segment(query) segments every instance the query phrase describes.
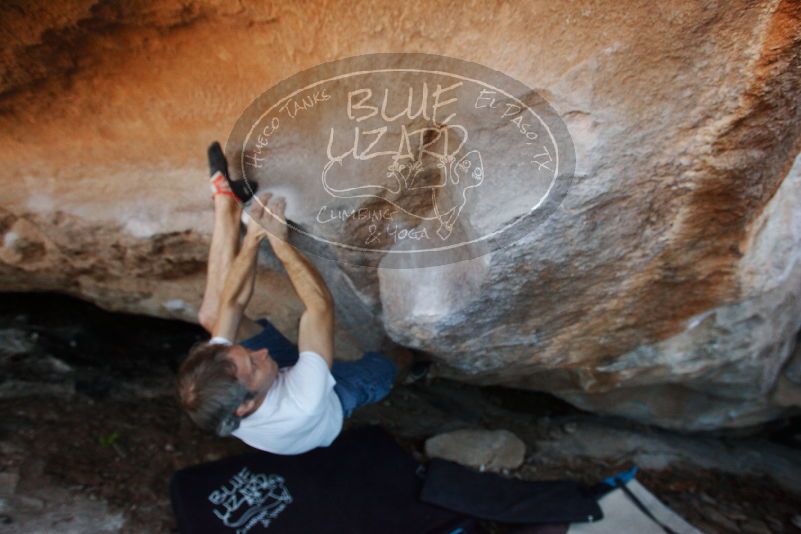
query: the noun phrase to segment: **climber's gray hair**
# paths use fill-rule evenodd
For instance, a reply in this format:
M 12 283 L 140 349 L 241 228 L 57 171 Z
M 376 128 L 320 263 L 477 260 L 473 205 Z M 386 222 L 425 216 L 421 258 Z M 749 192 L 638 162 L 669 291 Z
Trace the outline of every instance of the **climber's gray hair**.
M 229 345 L 200 342 L 191 348 L 187 357 L 178 369 L 177 388 L 181 404 L 195 423 L 202 428 L 214 432 L 219 436 L 228 436 L 239 427 L 241 419 L 235 412 L 242 403 L 255 397 L 255 393 L 250 391 L 238 381 L 236 364 L 228 357 Z

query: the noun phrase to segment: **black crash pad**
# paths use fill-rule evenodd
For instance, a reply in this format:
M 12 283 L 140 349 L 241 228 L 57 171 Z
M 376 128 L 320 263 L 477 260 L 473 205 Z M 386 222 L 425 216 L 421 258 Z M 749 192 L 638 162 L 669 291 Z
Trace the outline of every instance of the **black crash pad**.
M 433 459 L 429 464 L 421 497 L 422 501 L 478 518 L 512 524 L 562 524 L 599 521 L 603 515 L 595 497 L 587 486 L 573 480 L 529 481 L 511 479 L 490 473 L 482 473 L 455 463 L 440 459 Z
M 476 521 L 461 514 L 423 503 L 419 499 L 423 481 L 419 473 L 420 465 L 379 427 L 362 427 L 345 432 L 329 447 L 316 449 L 302 455 L 284 456 L 257 451 L 183 469 L 175 473 L 170 482 L 170 495 L 180 533 L 217 534 L 283 533 L 454 533 L 466 534 L 479 532 Z

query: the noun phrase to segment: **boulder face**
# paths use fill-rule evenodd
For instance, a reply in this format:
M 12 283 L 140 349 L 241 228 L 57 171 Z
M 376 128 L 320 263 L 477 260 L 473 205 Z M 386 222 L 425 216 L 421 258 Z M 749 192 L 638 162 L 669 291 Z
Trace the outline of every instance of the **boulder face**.
M 355 358 L 361 350 L 376 348 L 385 332 L 397 342 L 428 352 L 438 363 L 438 374 L 466 381 L 549 391 L 587 410 L 619 415 L 672 428 L 699 430 L 750 425 L 797 411 L 801 404 L 801 355 L 795 340 L 801 324 L 801 4 L 793 0 L 734 0 L 723 4 L 677 0 L 670 2 L 479 3 L 470 7 L 446 0 L 417 5 L 393 2 L 273 3 L 267 7 L 220 1 L 71 2 L 13 2 L 4 10 L 0 107 L 3 190 L 0 211 L 0 290 L 54 290 L 80 296 L 109 308 L 195 321 L 203 289 L 212 213 L 206 182 L 205 148 L 212 139 L 225 140 L 242 111 L 264 91 L 295 73 L 327 61 L 374 52 L 425 52 L 463 59 L 493 68 L 535 89 L 557 111 L 571 134 L 576 156 L 575 178 L 558 210 L 519 241 L 469 261 L 417 269 L 374 269 L 313 258 L 338 299 L 338 356 Z M 251 314 L 268 316 L 292 337 L 301 306 L 275 260 L 265 253 Z M 512 174 L 506 180 L 520 186 L 524 177 Z

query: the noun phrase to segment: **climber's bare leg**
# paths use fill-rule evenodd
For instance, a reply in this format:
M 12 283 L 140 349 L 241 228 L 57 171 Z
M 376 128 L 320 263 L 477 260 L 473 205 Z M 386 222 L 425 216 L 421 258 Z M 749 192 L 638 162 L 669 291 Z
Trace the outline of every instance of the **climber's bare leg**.
M 234 197 L 223 194 L 217 194 L 213 196 L 214 208 L 214 223 L 211 244 L 208 258 L 206 284 L 203 299 L 198 315 L 199 322 L 210 334 L 217 320 L 222 290 L 228 272 L 239 247 L 241 206 Z
M 241 204 L 230 195 L 216 194 L 214 198 L 214 224 L 208 260 L 206 286 L 202 303 L 198 316 L 200 323 L 211 335 L 213 331 L 218 318 L 222 291 L 232 263 L 239 249 Z M 263 327 L 244 314 L 240 320 L 236 341 L 253 336 L 261 332 Z

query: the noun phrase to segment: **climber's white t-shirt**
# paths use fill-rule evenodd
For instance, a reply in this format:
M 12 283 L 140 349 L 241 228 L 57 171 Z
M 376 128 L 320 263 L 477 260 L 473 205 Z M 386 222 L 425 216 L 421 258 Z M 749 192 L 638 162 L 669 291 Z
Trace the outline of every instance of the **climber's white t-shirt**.
M 343 422 L 343 410 L 338 397 L 333 388 L 336 383 L 323 356 L 311 351 L 300 352 L 296 365 L 280 369 L 277 378 L 268 391 L 264 400 L 256 411 L 242 419 L 239 427 L 232 434 L 252 447 L 276 454 L 292 455 L 304 453 L 316 447 L 329 446 L 340 433 Z M 230 342 L 222 338 L 214 338 L 211 342 Z

